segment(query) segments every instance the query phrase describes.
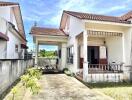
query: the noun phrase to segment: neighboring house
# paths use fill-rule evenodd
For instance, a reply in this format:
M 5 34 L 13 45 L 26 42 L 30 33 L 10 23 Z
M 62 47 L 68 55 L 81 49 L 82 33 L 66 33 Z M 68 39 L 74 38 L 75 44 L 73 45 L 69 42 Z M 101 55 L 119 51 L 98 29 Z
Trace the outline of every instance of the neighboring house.
M 8 2 L 4 2 L 0 1 L 0 27 L 1 25 L 0 30 L 0 59 L 23 59 L 24 57 L 24 53 L 25 53 L 27 48 L 26 43 L 27 41 L 26 40 L 24 28 L 23 23 L 20 7 L 18 3 Z
M 124 69 L 128 69 L 125 67 L 128 66 L 132 65 L 132 11 L 129 12 L 119 17 L 101 15 L 85 13 L 69 11 L 63 11 L 59 29 L 47 28 L 36 27 L 32 27 L 31 32 L 33 36 L 34 43 L 36 44 L 36 58 L 35 60 L 37 65 L 38 60 L 37 59 L 38 45 L 41 44 L 48 44 L 57 45 L 59 46 L 59 50 L 61 50 L 60 54 L 61 54 L 60 60 L 59 69 L 62 69 L 66 67 L 70 69 L 73 72 L 80 75 L 84 79 L 82 80 L 90 82 L 95 81 L 103 81 L 109 79 L 113 81 L 113 74 L 114 72 L 117 78 L 114 81 L 118 81 L 123 80 L 123 73 Z M 106 73 L 105 75 L 103 74 Z

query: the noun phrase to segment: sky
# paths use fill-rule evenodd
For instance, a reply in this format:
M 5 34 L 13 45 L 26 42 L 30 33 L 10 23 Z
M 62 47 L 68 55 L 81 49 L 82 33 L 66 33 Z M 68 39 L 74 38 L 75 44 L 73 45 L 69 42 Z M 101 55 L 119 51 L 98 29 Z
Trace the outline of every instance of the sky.
M 120 16 L 126 13 L 131 10 L 132 10 L 132 0 L 3 0 L 6 1 L 10 1 L 17 2 L 19 3 L 21 8 L 22 16 L 24 22 L 25 32 L 26 33 L 26 37 L 28 41 L 27 45 L 29 46 L 30 50 L 34 48 L 32 37 L 29 33 L 31 28 L 34 24 L 34 22 L 37 22 L 37 26 L 44 27 L 48 27 L 53 28 L 51 27 L 58 28 L 59 28 L 60 21 L 63 10 L 77 11 L 82 12 L 92 13 L 99 14 L 115 16 Z M 41 49 L 52 50 L 57 49 L 57 47 L 55 46 L 40 46 Z

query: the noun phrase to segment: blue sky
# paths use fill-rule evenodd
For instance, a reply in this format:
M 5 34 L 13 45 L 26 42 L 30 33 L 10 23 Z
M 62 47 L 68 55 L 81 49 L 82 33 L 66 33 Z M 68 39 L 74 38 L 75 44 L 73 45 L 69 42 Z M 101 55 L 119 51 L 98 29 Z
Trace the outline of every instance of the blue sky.
M 4 0 L 6 1 L 10 1 L 19 2 L 21 8 L 24 24 L 26 35 L 28 41 L 28 45 L 30 49 L 33 49 L 34 46 L 33 45 L 32 37 L 33 36 L 29 35 L 30 30 L 36 20 L 38 26 L 47 27 L 54 27 L 58 28 L 60 23 L 60 20 L 63 10 L 79 11 L 84 12 L 100 14 L 110 15 L 115 16 L 119 16 L 131 10 L 132 10 L 132 0 Z M 48 50 L 57 49 L 54 45 L 54 47 L 48 46 L 41 46 L 42 49 L 43 47 Z

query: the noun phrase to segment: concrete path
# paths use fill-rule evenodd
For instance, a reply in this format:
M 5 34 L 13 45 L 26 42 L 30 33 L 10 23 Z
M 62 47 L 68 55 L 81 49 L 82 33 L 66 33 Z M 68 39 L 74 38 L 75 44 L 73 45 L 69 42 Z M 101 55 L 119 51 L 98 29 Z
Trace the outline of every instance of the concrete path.
M 32 96 L 27 93 L 25 93 L 29 96 L 26 96 L 25 100 L 110 100 L 110 98 L 102 94 L 96 92 L 90 89 L 73 77 L 70 77 L 64 74 L 48 74 L 43 76 L 41 82 L 40 80 L 42 87 L 40 93 L 38 95 Z

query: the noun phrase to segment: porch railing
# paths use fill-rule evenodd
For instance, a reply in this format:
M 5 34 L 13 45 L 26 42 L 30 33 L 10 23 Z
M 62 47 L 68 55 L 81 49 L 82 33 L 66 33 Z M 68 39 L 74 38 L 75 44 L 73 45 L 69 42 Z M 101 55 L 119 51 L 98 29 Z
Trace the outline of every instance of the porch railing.
M 88 72 L 92 74 L 93 73 L 122 73 L 123 71 L 123 69 L 122 66 L 123 68 L 122 64 L 88 64 Z

